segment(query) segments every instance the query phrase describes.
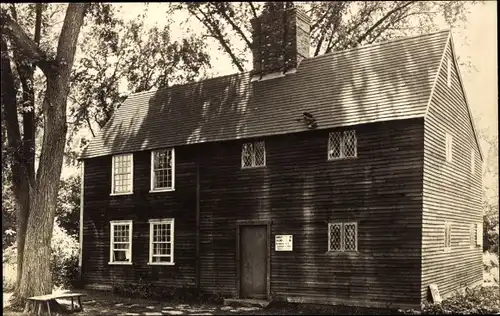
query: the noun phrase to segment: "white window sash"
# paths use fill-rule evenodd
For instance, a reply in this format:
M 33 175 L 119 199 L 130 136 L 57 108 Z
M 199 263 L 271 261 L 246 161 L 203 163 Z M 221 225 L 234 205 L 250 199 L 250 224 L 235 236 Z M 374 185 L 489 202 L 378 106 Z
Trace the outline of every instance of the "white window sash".
M 175 233 L 175 218 L 169 218 L 167 219 L 155 219 L 149 220 L 150 229 L 149 232 L 149 260 L 148 265 L 175 265 L 174 259 L 174 255 L 175 239 L 174 241 Z M 167 241 L 163 242 L 153 242 L 154 234 L 154 226 L 162 224 L 170 224 L 170 242 Z M 170 249 L 171 251 L 169 255 L 161 254 L 154 255 L 154 244 L 170 244 Z M 167 261 L 153 262 L 153 257 L 169 258 L 171 260 Z
M 483 225 L 478 223 L 476 225 L 476 235 L 477 233 L 476 240 L 476 246 L 482 246 L 483 244 Z
M 451 229 L 452 231 L 451 223 L 449 222 L 445 222 L 444 229 L 444 250 L 447 251 L 451 250 Z
M 175 148 L 168 148 L 170 149 L 165 149 L 166 151 L 170 151 L 171 159 L 171 187 L 155 187 L 155 183 L 156 171 L 164 170 L 168 170 L 170 168 L 155 169 L 154 164 L 155 158 L 155 154 L 159 152 L 165 150 L 155 150 L 151 151 L 151 161 L 150 188 L 150 192 L 154 192 L 173 191 L 175 190 Z
M 451 57 L 448 57 L 447 60 L 447 86 L 450 87 L 451 87 L 451 78 L 452 68 L 452 64 Z
M 475 153 L 473 149 L 471 151 L 471 174 L 474 174 L 475 172 Z
M 132 194 L 133 192 L 134 172 L 134 167 L 133 169 L 134 163 L 133 154 L 119 154 L 121 155 L 116 155 L 112 156 L 112 160 L 111 183 L 111 195 L 121 195 Z M 130 191 L 126 192 L 116 192 L 115 183 L 115 177 L 119 175 L 124 175 L 126 174 L 130 174 Z M 130 155 L 130 161 L 129 172 L 127 173 L 115 173 L 115 163 L 117 158 L 119 157 L 128 156 L 126 155 Z
M 132 244 L 133 226 L 133 222 L 130 220 L 125 220 L 123 221 L 110 221 L 110 257 L 109 264 L 132 264 Z M 128 226 L 128 242 L 115 242 L 115 238 L 114 234 L 116 226 Z M 114 251 L 122 251 L 129 255 L 129 261 L 114 261 Z M 128 244 L 127 249 L 115 249 L 116 244 Z
M 446 156 L 446 161 L 448 162 L 452 162 L 452 154 L 453 142 L 453 138 L 451 134 L 447 133 L 446 134 L 445 140 Z

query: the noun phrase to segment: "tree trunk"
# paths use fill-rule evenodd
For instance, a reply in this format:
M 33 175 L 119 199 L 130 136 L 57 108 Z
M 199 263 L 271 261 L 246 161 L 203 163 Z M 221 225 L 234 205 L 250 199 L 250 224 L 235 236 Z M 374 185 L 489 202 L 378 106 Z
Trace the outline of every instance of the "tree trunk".
M 29 213 L 30 199 L 29 193 L 30 189 L 28 174 L 28 165 L 26 162 L 26 155 L 30 156 L 31 152 L 27 153 L 24 152 L 26 148 L 23 144 L 21 138 L 17 113 L 17 104 L 16 99 L 17 89 L 14 83 L 14 78 L 11 67 L 11 62 L 7 52 L 7 44 L 2 37 L 1 42 L 2 61 L 1 62 L 1 83 L 2 87 L 1 102 L 5 112 L 5 121 L 7 129 L 8 148 L 13 158 L 10 163 L 12 172 L 12 182 L 15 202 L 18 209 L 16 213 L 16 234 L 17 256 L 17 264 L 16 293 L 18 293 L 22 272 L 22 263 L 24 250 L 26 227 Z
M 70 72 L 73 64 L 77 41 L 88 4 L 69 3 L 59 39 L 56 57 L 53 61 L 46 59 L 45 55 L 26 35 L 16 22 L 3 15 L 2 26 L 9 34 L 16 47 L 28 56 L 37 59 L 37 64 L 43 71 L 47 79 L 47 87 L 43 101 L 44 131 L 40 158 L 36 178 L 30 186 L 29 197 L 29 213 L 26 229 L 26 236 L 22 261 L 22 268 L 19 294 L 15 303 L 24 303 L 28 297 L 52 293 L 52 278 L 50 269 L 51 249 L 51 242 L 58 190 L 63 161 L 67 130 L 66 117 L 66 106 L 69 89 Z M 26 312 L 32 306 L 26 305 Z
M 45 121 L 42 152 L 40 159 L 36 186 L 31 196 L 30 207 L 31 211 L 28 221 L 20 294 L 21 299 L 36 295 L 52 293 L 52 282 L 50 268 L 51 242 L 59 182 L 62 166 L 67 126 L 66 125 L 66 100 L 67 94 L 63 85 L 68 85 L 57 78 L 48 78 L 46 93 L 43 104 L 45 117 Z
M 18 208 L 16 220 L 16 227 L 17 261 L 17 271 L 15 295 L 18 296 L 21 282 L 22 275 L 23 259 L 25 243 L 26 235 L 26 231 L 28 219 L 30 204 L 29 188 L 29 184 L 24 178 L 20 190 L 16 192 L 16 188 L 14 187 Z

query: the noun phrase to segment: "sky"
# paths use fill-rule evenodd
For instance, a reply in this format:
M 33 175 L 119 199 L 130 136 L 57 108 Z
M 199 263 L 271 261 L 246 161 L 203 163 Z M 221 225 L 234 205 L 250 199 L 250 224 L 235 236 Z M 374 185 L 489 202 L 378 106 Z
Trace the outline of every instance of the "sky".
M 485 1 L 485 3 L 472 6 L 466 22 L 457 25 L 451 30 L 458 59 L 470 61 L 474 68 L 460 66 L 460 71 L 463 79 L 468 101 L 477 129 L 489 135 L 498 135 L 498 129 L 497 39 L 497 1 Z M 219 52 L 215 40 L 209 40 L 207 44 L 211 58 L 212 68 L 209 73 L 214 76 L 220 76 L 238 72 L 236 68 L 232 66 L 227 55 Z M 174 17 L 172 31 L 172 37 L 184 37 L 188 32 L 201 34 L 204 30 L 200 23 L 194 18 L 189 18 L 189 23 L 184 24 L 180 23 L 190 17 L 186 13 L 177 12 Z M 147 18 L 147 24 L 161 26 L 166 24 L 167 20 L 166 12 L 168 3 L 150 3 Z M 126 19 L 133 19 L 144 9 L 144 3 L 123 3 L 121 14 Z M 482 141 L 481 146 L 484 154 L 488 151 L 488 145 Z M 438 25 L 443 29 L 449 28 L 443 21 L 438 21 Z M 246 68 L 250 69 L 252 65 L 248 64 Z M 252 59 L 248 58 L 250 64 Z

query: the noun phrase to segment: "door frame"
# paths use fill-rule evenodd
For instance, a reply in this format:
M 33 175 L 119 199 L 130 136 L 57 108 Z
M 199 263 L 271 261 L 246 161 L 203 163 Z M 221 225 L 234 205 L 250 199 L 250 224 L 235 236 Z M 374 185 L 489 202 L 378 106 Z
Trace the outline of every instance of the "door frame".
M 267 240 L 266 244 L 267 250 L 267 269 L 266 267 L 267 292 L 266 297 L 268 301 L 270 298 L 270 291 L 271 261 L 271 220 L 236 220 L 236 239 L 237 243 L 236 246 L 236 290 L 237 288 L 236 298 L 240 299 L 241 291 L 241 263 L 240 240 L 241 226 L 266 226 L 267 230 Z

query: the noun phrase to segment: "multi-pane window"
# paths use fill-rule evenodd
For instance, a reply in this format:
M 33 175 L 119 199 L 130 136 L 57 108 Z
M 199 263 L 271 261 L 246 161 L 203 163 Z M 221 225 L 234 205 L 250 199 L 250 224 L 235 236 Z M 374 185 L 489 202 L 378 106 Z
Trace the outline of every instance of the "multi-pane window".
M 471 150 L 471 173 L 474 174 L 475 172 L 475 154 L 474 150 Z
M 476 225 L 474 224 L 470 224 L 470 248 L 474 248 L 476 245 L 476 240 L 477 236 L 476 229 Z
M 452 62 L 450 57 L 448 57 L 447 60 L 447 83 L 448 87 L 451 87 L 451 80 L 452 66 Z
M 448 133 L 446 133 L 445 144 L 446 157 L 446 161 L 451 162 L 452 162 L 452 145 L 453 141 L 452 139 L 452 135 Z
M 149 264 L 174 264 L 174 219 L 162 219 L 160 220 L 150 220 L 150 234 L 149 257 Z
M 445 222 L 444 233 L 444 249 L 446 250 L 450 250 L 451 248 L 451 223 L 449 222 Z
M 151 152 L 151 190 L 156 191 L 173 190 L 175 182 L 175 153 L 174 149 L 164 149 L 162 150 L 156 150 Z
M 259 142 L 245 143 L 242 145 L 242 149 L 241 160 L 242 168 L 248 168 L 264 166 L 266 165 L 266 153 L 264 140 Z
M 133 189 L 133 154 L 125 154 L 113 156 L 112 161 L 112 194 L 125 194 L 132 193 Z
M 357 223 L 353 222 L 348 223 L 328 223 L 328 251 L 332 252 L 357 251 Z
M 476 226 L 476 246 L 482 246 L 483 244 L 483 227 L 482 223 L 478 223 L 474 226 Z
M 110 236 L 110 263 L 122 264 L 131 263 L 132 261 L 132 242 L 131 244 L 132 236 L 132 221 L 111 221 Z
M 357 142 L 355 130 L 345 130 L 347 131 L 335 132 L 329 133 L 328 148 L 328 160 L 340 159 L 347 158 L 357 157 Z

